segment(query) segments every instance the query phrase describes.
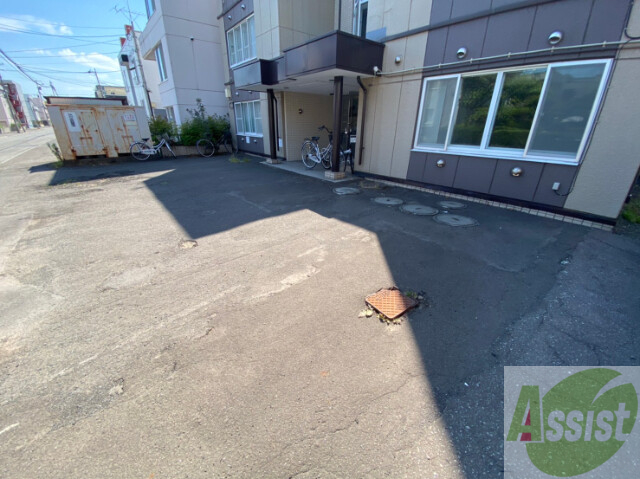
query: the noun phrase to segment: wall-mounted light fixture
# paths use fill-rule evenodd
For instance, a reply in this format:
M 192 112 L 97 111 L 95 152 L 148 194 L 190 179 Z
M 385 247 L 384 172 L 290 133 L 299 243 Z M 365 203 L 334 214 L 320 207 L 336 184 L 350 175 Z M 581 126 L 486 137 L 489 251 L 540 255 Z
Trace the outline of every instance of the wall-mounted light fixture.
M 458 59 L 464 59 L 467 55 L 468 52 L 466 47 L 460 47 L 457 51 L 456 55 Z
M 554 45 L 556 45 L 562 41 L 563 37 L 563 32 L 561 31 L 554 31 L 549 35 L 548 40 L 549 44 Z
M 244 4 L 242 4 L 241 7 L 241 9 L 244 9 L 242 10 L 246 9 L 246 5 Z
M 515 167 L 511 169 L 511 172 L 510 172 L 513 177 L 521 177 L 524 172 L 522 168 L 518 167 Z
M 232 16 L 230 15 L 229 14 L 227 18 L 230 20 L 232 19 Z
M 373 72 L 375 76 L 381 76 L 382 72 L 380 68 L 378 66 L 374 66 L 373 68 Z
M 395 58 L 395 62 L 396 64 L 400 64 L 402 60 L 402 56 L 396 56 Z
M 301 108 L 299 108 L 298 111 L 299 114 L 303 114 L 303 109 Z

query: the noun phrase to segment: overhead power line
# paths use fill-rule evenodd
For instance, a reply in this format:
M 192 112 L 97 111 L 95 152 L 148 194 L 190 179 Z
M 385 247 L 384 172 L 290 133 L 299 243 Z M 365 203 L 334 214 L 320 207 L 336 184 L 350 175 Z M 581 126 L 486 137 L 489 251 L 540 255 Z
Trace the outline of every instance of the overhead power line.
M 113 38 L 116 34 L 104 35 L 86 35 L 64 34 L 56 34 L 50 33 L 40 32 L 33 30 L 29 30 L 2 23 L 0 23 L 1 31 L 7 31 L 12 32 L 29 34 L 52 37 L 59 37 L 67 39 L 84 38 Z
M 0 15 L 0 19 L 4 19 L 9 20 L 18 21 L 22 23 L 34 25 L 44 25 L 61 28 L 61 27 L 74 28 L 89 29 L 112 30 L 122 30 L 122 28 L 116 27 L 89 26 L 71 25 L 63 24 L 65 23 L 31 21 L 18 18 L 3 16 Z

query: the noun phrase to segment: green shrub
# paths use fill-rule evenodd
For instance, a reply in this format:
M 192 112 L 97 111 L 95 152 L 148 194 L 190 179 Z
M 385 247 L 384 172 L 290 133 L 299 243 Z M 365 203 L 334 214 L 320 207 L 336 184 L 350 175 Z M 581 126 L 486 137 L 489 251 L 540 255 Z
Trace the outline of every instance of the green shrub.
M 640 197 L 635 197 L 630 200 L 624 207 L 622 213 L 623 218 L 630 222 L 640 224 Z
M 149 127 L 152 137 L 153 143 L 158 143 L 162 137 L 167 136 L 170 138 L 176 138 L 178 135 L 178 130 L 176 125 L 165 118 L 161 117 L 156 117 L 149 122 Z
M 198 140 L 204 138 L 209 139 L 215 142 L 219 141 L 224 134 L 230 131 L 230 123 L 227 116 L 215 115 L 207 115 L 206 111 L 201 99 L 196 99 L 197 105 L 195 109 L 187 109 L 192 118 L 182 123 L 181 128 L 181 144 L 186 145 L 195 145 Z

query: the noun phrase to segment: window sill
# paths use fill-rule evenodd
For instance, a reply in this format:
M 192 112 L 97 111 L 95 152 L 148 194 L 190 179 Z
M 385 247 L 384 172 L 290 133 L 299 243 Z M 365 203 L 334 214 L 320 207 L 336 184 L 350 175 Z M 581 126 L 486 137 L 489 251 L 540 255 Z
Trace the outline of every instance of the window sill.
M 414 152 L 446 154 L 461 156 L 465 156 L 505 160 L 555 164 L 564 165 L 577 166 L 580 162 L 575 159 L 556 157 L 532 156 L 525 156 L 514 153 L 513 154 L 501 151 L 485 151 L 456 148 L 450 148 L 446 150 L 442 149 L 418 147 L 414 147 L 411 151 Z
M 234 64 L 230 66 L 231 69 L 235 69 L 235 68 L 243 66 L 257 59 L 257 55 L 253 57 L 248 59 L 242 62 Z

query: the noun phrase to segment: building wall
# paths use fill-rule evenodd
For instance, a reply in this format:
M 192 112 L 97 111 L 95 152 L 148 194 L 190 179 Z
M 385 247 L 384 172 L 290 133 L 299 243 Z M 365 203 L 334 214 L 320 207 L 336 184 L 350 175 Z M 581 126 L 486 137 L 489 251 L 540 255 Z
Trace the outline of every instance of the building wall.
M 300 153 L 302 144 L 306 138 L 313 136 L 320 136 L 320 145 L 325 147 L 328 143 L 328 137 L 326 132 L 319 132 L 318 127 L 323 124 L 330 129 L 333 121 L 333 97 L 300 93 L 286 92 L 284 96 L 284 108 L 285 148 L 287 161 L 301 161 Z M 298 113 L 301 108 L 302 114 Z
M 388 37 L 420 26 L 432 25 L 421 39 L 414 35 L 386 42 L 383 76 L 372 81 L 365 131 L 365 151 L 361 168 L 369 172 L 427 184 L 572 210 L 610 218 L 615 218 L 638 167 L 638 160 L 628 153 L 637 149 L 632 145 L 638 131 L 630 133 L 628 125 L 636 125 L 624 111 L 637 111 L 636 98 L 624 100 L 638 71 L 637 57 L 616 63 L 607 96 L 602 104 L 602 112 L 594 130 L 591 145 L 583 155 L 579 166 L 457 155 L 453 154 L 412 151 L 422 87 L 419 77 L 417 89 L 410 86 L 416 79 L 412 72 L 394 75 L 394 71 L 423 67 L 422 77 L 523 65 L 615 57 L 617 47 L 597 47 L 571 51 L 545 52 L 498 59 L 482 59 L 491 56 L 550 48 L 548 37 L 553 30 L 563 31 L 562 47 L 602 42 L 614 42 L 620 40 L 629 1 L 625 0 L 561 0 L 553 2 L 538 1 L 525 4 L 517 0 L 492 1 L 442 0 L 415 3 L 405 9 L 397 8 L 405 2 L 388 0 L 369 3 L 368 32 L 382 29 Z M 471 64 L 457 59 L 456 52 L 463 45 L 468 51 L 467 58 L 479 59 Z M 523 168 L 526 174 L 517 179 L 510 175 L 511 167 Z M 421 66 L 410 55 L 425 52 Z M 606 192 L 613 189 L 620 193 L 605 195 L 593 195 L 594 191 Z M 561 183 L 560 195 L 551 190 L 554 182 Z M 445 160 L 445 168 L 435 168 L 438 159 Z M 426 7 L 430 11 L 430 18 L 419 17 Z M 395 66 L 396 55 L 403 60 Z M 405 16 L 407 8 L 413 9 L 409 16 Z M 631 101 L 633 108 L 625 108 Z M 393 105 L 403 105 L 401 110 Z M 426 48 L 420 49 L 426 40 Z
M 575 182 L 572 193 L 568 196 L 565 207 L 572 210 L 586 212 L 609 218 L 617 217 L 640 167 L 639 141 L 640 137 L 640 123 L 637 116 L 640 111 L 640 96 L 636 94 L 640 75 L 640 45 L 631 44 L 625 47 L 620 53 L 614 69 L 597 126 Z M 628 26 L 628 32 L 631 36 L 640 37 L 640 4 L 635 2 Z
M 163 107 L 173 107 L 177 123 L 190 119 L 187 109 L 196 108 L 196 99 L 200 98 L 208 114 L 228 114 L 228 104 L 224 91 L 224 71 L 222 55 L 220 25 L 216 17 L 219 12 L 219 3 L 202 0 L 187 0 L 179 2 L 168 0 L 156 0 L 157 9 L 151 17 L 140 39 L 141 47 L 145 59 L 155 61 L 154 50 L 160 42 L 163 48 L 167 79 L 159 83 L 158 88 Z
M 158 91 L 158 85 L 160 82 L 159 72 L 156 62 L 150 60 L 142 59 L 142 65 L 139 65 L 139 61 L 134 44 L 135 41 L 132 33 L 126 36 L 126 40 L 121 49 L 120 54 L 127 54 L 130 62 L 129 66 L 121 65 L 121 72 L 124 84 L 127 91 L 127 98 L 130 105 L 144 106 L 147 112 L 148 117 L 151 117 L 151 108 L 162 108 L 161 98 Z M 146 81 L 149 92 L 148 97 L 145 91 L 143 80 L 143 73 Z M 140 37 L 140 32 L 136 32 L 136 36 Z M 149 106 L 149 98 L 151 102 Z M 130 69 L 129 74 L 127 69 Z

